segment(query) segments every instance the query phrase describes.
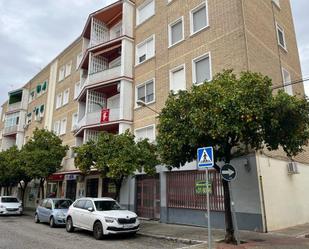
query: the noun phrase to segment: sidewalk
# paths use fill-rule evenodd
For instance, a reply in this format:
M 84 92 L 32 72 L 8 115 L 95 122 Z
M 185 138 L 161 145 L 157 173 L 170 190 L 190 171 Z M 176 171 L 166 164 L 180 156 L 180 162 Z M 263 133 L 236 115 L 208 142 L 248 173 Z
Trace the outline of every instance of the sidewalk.
M 222 249 L 232 249 L 236 248 L 245 249 L 309 249 L 309 238 L 305 238 L 305 234 L 309 234 L 309 224 L 306 224 L 270 233 L 262 233 L 247 231 L 240 231 L 240 240 L 246 242 L 239 246 L 227 245 L 221 242 L 224 238 L 225 231 L 212 228 L 212 237 L 213 245 L 216 244 L 211 248 Z M 187 248 L 194 249 L 207 249 L 208 232 L 206 228 L 181 225 L 176 225 L 160 223 L 156 221 L 151 221 L 141 220 L 141 226 L 140 235 L 153 237 L 163 239 L 176 240 L 188 244 Z

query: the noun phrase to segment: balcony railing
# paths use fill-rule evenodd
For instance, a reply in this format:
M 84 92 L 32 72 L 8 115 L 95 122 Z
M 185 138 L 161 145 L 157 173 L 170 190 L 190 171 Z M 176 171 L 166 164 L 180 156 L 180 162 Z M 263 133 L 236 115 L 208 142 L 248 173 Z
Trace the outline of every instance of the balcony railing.
M 96 46 L 100 44 L 105 43 L 107 42 L 115 39 L 122 36 L 122 32 L 118 32 L 120 33 L 110 34 L 106 35 L 100 39 L 94 39 L 90 40 L 87 47 L 88 47 L 88 49 L 92 47 Z
M 114 109 L 109 109 L 109 114 L 108 121 L 102 122 L 101 121 L 101 111 L 99 111 L 88 113 L 78 122 L 78 128 L 81 128 L 82 126 L 95 125 L 102 124 L 119 120 L 120 116 L 120 109 L 118 108 L 112 108 Z
M 16 133 L 18 130 L 18 125 L 13 125 L 15 126 L 5 127 L 4 127 L 3 131 L 3 135 L 9 134 L 12 133 Z
M 102 81 L 106 81 L 110 80 L 114 78 L 120 77 L 121 73 L 121 66 L 117 66 L 105 70 L 90 74 L 88 76 L 86 83 L 86 85 L 91 85 Z
M 8 106 L 8 111 L 14 111 L 20 109 L 21 109 L 22 105 L 22 103 L 20 102 L 16 102 L 18 103 L 10 104 Z

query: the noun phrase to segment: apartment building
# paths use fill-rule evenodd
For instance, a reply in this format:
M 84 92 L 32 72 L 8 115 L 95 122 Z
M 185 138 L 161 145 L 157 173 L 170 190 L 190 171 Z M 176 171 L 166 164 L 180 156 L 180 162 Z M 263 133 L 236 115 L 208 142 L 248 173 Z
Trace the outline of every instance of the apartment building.
M 115 195 L 115 186 L 107 179 L 103 179 L 95 169 L 88 175 L 83 175 L 74 165 L 73 148 L 98 137 L 99 132 L 105 131 L 118 134 L 130 129 L 138 139 L 145 138 L 155 142 L 158 121 L 157 116 L 163 107 L 170 91 L 189 90 L 192 85 L 207 84 L 215 74 L 225 69 L 233 69 L 237 73 L 247 70 L 260 72 L 272 78 L 274 87 L 282 88 L 290 95 L 304 96 L 303 84 L 288 85 L 292 81 L 302 78 L 290 2 L 286 0 L 262 0 L 258 1 L 228 0 L 120 0 L 89 15 L 80 37 L 69 46 L 21 89 L 9 93 L 9 101 L 2 106 L 3 110 L 0 125 L 2 136 L 0 136 L 2 149 L 6 149 L 15 144 L 19 146 L 31 136 L 36 127 L 52 130 L 71 148 L 62 162 L 62 169 L 47 180 L 47 192 L 73 199 L 83 196 L 97 197 Z M 306 211 L 309 201 L 304 199 L 309 173 L 309 153 L 302 153 L 292 163 L 281 151 L 271 152 L 262 151 L 231 161 L 239 173 L 232 185 L 239 228 L 244 229 L 266 231 L 309 222 L 309 215 Z M 206 195 L 195 193 L 195 181 L 206 179 L 203 173 L 196 170 L 196 163 L 192 162 L 177 170 L 169 171 L 163 166 L 157 166 L 157 176 L 151 177 L 141 174 L 124 181 L 120 196 L 120 202 L 143 217 L 159 220 L 163 222 L 207 226 L 204 214 L 206 209 Z M 219 228 L 224 227 L 224 196 L 220 177 L 215 171 L 211 171 L 212 193 L 210 199 L 213 226 Z M 33 183 L 28 192 L 29 200 L 34 205 L 33 197 L 37 186 Z

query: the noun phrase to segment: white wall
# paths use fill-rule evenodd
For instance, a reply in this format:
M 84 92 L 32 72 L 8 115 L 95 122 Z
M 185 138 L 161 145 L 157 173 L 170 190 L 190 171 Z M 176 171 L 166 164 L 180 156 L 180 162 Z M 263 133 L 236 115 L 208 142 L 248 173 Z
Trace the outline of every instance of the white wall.
M 289 175 L 287 169 L 287 162 L 285 161 L 271 158 L 261 155 L 257 155 L 258 163 L 260 167 L 260 173 L 262 177 L 266 216 L 268 230 L 271 231 L 309 222 L 309 200 L 308 196 L 309 184 L 309 165 L 298 164 L 299 174 Z

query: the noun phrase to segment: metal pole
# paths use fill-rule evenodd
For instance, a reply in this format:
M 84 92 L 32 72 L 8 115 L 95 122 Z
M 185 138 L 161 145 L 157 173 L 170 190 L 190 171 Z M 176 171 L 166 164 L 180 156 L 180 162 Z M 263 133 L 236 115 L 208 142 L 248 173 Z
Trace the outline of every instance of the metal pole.
M 234 230 L 236 239 L 237 245 L 240 245 L 239 231 L 238 228 L 237 220 L 235 210 L 235 206 L 234 201 L 233 194 L 231 186 L 231 184 L 232 183 L 228 182 L 230 194 L 231 208 L 232 214 L 232 218 Z
M 210 206 L 209 189 L 209 185 L 208 172 L 208 168 L 206 168 L 206 182 L 207 198 L 207 210 L 208 226 L 208 249 L 211 249 L 212 248 L 211 241 L 211 231 L 210 214 Z

